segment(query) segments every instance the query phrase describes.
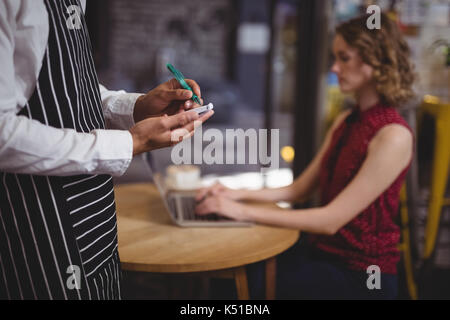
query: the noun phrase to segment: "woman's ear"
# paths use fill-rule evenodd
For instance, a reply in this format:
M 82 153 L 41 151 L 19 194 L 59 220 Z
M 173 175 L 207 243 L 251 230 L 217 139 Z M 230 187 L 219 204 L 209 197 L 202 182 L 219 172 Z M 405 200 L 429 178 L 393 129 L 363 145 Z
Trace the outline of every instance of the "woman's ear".
M 374 68 L 371 66 L 365 63 L 363 63 L 361 70 L 363 74 L 365 79 L 368 81 L 369 81 L 373 80 L 374 74 Z

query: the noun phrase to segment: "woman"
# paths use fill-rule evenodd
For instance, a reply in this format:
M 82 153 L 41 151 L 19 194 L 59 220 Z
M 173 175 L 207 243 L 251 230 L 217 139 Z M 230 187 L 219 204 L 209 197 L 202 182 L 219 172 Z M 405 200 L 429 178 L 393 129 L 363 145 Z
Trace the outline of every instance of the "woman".
M 380 30 L 367 30 L 366 25 L 367 16 L 356 18 L 339 26 L 333 43 L 333 51 L 336 59 L 331 70 L 338 75 L 341 92 L 354 94 L 357 104 L 355 108 L 344 112 L 337 117 L 329 131 L 318 153 L 306 169 L 291 185 L 282 188 L 253 191 L 228 189 L 220 185 L 198 191 L 196 212 L 201 215 L 214 212 L 235 219 L 298 229 L 302 231 L 301 244 L 279 258 L 279 298 L 395 298 L 397 293 L 396 265 L 399 260 L 398 244 L 400 236 L 399 229 L 393 221 L 397 213 L 399 192 L 413 155 L 413 135 L 407 124 L 395 109 L 412 96 L 413 71 L 409 59 L 409 48 L 401 36 L 394 22 L 382 14 L 382 24 Z M 321 207 L 297 210 L 263 209 L 235 202 L 239 200 L 278 201 L 302 201 L 312 194 L 318 186 L 321 197 Z M 373 265 L 379 266 L 381 273 L 381 290 L 369 290 L 367 269 Z M 304 241 L 304 232 L 308 233 L 308 238 Z

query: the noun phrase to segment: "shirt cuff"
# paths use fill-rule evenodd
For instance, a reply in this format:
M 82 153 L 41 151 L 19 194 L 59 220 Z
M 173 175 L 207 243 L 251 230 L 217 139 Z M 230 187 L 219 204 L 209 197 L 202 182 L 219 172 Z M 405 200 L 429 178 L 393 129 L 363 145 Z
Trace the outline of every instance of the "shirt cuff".
M 108 102 L 108 107 L 104 110 L 108 128 L 117 129 L 128 129 L 135 125 L 134 116 L 134 109 L 136 101 L 143 94 L 135 93 L 122 93 L 112 96 Z
M 95 130 L 91 132 L 97 136 L 99 157 L 101 159 L 98 163 L 97 171 L 117 177 L 121 176 L 125 173 L 129 166 L 133 157 L 133 141 L 131 133 L 127 130 Z

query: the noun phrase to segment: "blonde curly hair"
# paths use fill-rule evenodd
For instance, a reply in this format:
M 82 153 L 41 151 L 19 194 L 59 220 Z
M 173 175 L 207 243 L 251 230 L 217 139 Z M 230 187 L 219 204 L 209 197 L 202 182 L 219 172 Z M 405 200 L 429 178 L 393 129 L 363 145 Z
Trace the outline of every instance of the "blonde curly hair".
M 381 16 L 381 28 L 371 30 L 365 25 L 369 15 L 358 17 L 343 23 L 336 28 L 336 33 L 342 36 L 347 43 L 358 50 L 363 61 L 374 69 L 373 77 L 376 85 L 376 89 L 384 102 L 395 107 L 399 107 L 405 102 L 414 96 L 412 86 L 415 79 L 414 68 L 410 60 L 410 48 L 402 36 L 395 22 L 391 20 L 388 16 L 382 13 Z

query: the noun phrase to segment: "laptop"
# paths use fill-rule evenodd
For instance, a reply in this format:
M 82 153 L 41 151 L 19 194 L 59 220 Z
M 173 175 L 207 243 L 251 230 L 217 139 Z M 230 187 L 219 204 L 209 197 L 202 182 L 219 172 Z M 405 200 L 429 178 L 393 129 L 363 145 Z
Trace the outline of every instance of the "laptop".
M 155 173 L 153 176 L 154 181 L 161 196 L 172 221 L 177 225 L 183 227 L 249 227 L 254 224 L 250 222 L 246 222 L 236 221 L 216 214 L 212 214 L 204 216 L 200 216 L 195 213 L 196 200 L 195 199 L 196 191 L 179 191 L 169 190 L 166 187 L 165 181 L 163 175 L 159 173 Z

